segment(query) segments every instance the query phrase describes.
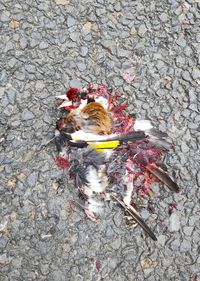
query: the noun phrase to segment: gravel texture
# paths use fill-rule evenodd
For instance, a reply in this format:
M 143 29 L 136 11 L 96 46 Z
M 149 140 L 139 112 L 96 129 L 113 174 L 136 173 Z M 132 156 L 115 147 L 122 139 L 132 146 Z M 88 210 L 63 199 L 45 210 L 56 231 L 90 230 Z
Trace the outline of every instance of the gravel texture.
M 0 230 L 0 281 L 69 281 L 125 280 L 136 281 L 154 281 L 167 280 L 200 281 L 200 225 L 199 221 L 200 209 L 199 205 L 200 189 L 199 155 L 200 131 L 200 35 L 200 3 L 196 0 L 133 1 L 129 0 L 51 0 L 47 1 L 37 0 L 1 0 L 0 5 L 0 100 L 0 191 L 1 195 Z M 55 95 L 64 94 L 68 86 L 77 87 L 90 82 L 107 82 L 109 86 L 119 88 L 123 95 L 123 99 L 130 104 L 129 111 L 142 118 L 150 118 L 159 129 L 167 132 L 176 145 L 175 151 L 166 157 L 169 170 L 177 179 L 182 191 L 178 194 L 173 195 L 161 185 L 155 187 L 156 195 L 152 200 L 153 209 L 150 213 L 145 207 L 141 213 L 158 235 L 158 242 L 154 243 L 144 235 L 140 227 L 130 228 L 126 226 L 121 209 L 109 203 L 101 222 L 96 224 L 86 219 L 84 214 L 78 206 L 72 214 L 69 202 L 73 199 L 78 200 L 77 191 L 68 183 L 64 173 L 56 167 L 54 161 L 56 153 L 54 144 L 50 141 L 54 133 L 55 122 L 58 117 Z M 134 72 L 135 78 L 130 84 L 123 79 L 123 74 L 130 69 Z M 177 203 L 177 208 L 170 217 L 168 212 L 173 203 Z

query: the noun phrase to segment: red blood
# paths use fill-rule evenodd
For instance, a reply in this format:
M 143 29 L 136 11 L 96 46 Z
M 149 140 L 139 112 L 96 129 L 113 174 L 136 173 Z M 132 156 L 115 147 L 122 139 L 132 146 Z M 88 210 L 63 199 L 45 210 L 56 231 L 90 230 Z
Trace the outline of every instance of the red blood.
M 175 203 L 171 203 L 169 206 L 168 212 L 170 216 L 173 212 L 175 210 L 173 209 L 177 209 L 177 204 Z
M 74 101 L 78 99 L 78 92 L 79 92 L 78 88 L 71 88 L 66 92 L 66 96 L 67 96 L 69 100 Z
M 62 169 L 66 169 L 69 168 L 70 165 L 68 160 L 67 157 L 58 156 L 56 157 L 56 161 L 55 161 L 57 166 Z
M 76 109 L 78 107 L 74 105 L 69 105 L 71 106 L 66 106 L 65 109 L 66 110 L 70 112 L 72 109 Z
M 96 263 L 96 267 L 97 271 L 99 271 L 101 266 L 99 259 L 98 261 L 97 259 L 95 265 Z

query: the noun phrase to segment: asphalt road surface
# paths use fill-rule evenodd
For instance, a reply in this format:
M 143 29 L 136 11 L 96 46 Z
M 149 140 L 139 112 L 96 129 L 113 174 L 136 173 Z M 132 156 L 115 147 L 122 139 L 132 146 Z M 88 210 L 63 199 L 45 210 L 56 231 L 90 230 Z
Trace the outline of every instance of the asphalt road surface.
M 179 0 L 148 1 L 118 0 L 60 0 L 50 1 L 28 0 L 0 0 L 0 188 L 0 281 L 126 281 L 167 281 L 200 281 L 200 211 L 199 198 L 200 174 L 199 169 L 200 113 L 200 2 L 196 0 L 183 1 Z M 86 218 L 82 210 L 76 206 L 75 211 L 71 213 L 70 200 L 79 200 L 76 189 L 68 181 L 63 171 L 58 169 L 55 164 L 56 149 L 53 142 L 49 142 L 54 134 L 55 122 L 59 115 L 55 95 L 64 94 L 69 87 L 80 87 L 86 84 L 102 82 L 120 90 L 124 101 L 129 102 L 129 113 L 135 113 L 138 118 L 148 118 L 162 131 L 168 132 L 169 138 L 175 145 L 175 149 L 164 160 L 180 186 L 181 190 L 180 194 L 172 194 L 160 184 L 155 186 L 155 195 L 152 199 L 152 212 L 144 207 L 141 211 L 142 216 L 154 230 L 158 238 L 156 243 L 150 240 L 139 227 L 129 228 L 125 222 L 123 212 L 113 204 L 108 204 L 100 222 L 94 223 Z M 170 217 L 168 210 L 177 204 Z

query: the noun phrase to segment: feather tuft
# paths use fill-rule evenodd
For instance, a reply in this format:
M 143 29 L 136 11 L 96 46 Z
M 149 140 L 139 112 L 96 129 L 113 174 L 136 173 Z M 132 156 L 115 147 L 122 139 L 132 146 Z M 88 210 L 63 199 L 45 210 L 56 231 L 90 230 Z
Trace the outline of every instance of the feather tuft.
M 136 131 L 140 131 L 138 130 L 144 131 L 152 129 L 153 127 L 150 121 L 148 120 L 136 120 L 134 124 L 134 130 Z
M 106 188 L 102 185 L 102 181 L 100 177 L 99 176 L 98 172 L 94 167 L 90 166 L 89 166 L 86 178 L 88 182 L 87 186 L 94 192 L 99 193 L 104 191 L 105 189 Z
M 103 202 L 99 200 L 97 202 L 97 200 L 93 198 L 89 198 L 88 201 L 88 205 L 87 207 L 90 212 L 97 214 L 99 214 L 103 212 L 104 203 Z

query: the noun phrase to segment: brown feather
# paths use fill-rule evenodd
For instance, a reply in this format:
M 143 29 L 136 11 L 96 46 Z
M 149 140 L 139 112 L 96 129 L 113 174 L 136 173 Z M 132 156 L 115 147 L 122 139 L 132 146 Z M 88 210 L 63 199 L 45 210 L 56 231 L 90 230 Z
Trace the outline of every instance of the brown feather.
M 111 130 L 111 117 L 110 115 L 100 103 L 96 102 L 92 102 L 88 104 L 81 110 L 81 113 L 85 114 L 88 116 L 87 120 L 92 123 L 93 132 L 98 134 L 99 133 L 105 134 L 109 134 Z
M 167 185 L 170 190 L 177 193 L 179 192 L 179 188 L 177 184 L 173 181 L 165 171 L 161 169 L 162 168 L 154 164 L 149 164 L 145 166 L 147 170 L 157 177 L 160 181 Z
M 100 103 L 96 102 L 92 102 L 88 104 L 81 110 L 81 111 L 77 109 L 71 111 L 64 119 L 65 127 L 74 126 L 74 128 L 80 128 L 83 130 L 98 134 L 109 134 L 111 130 L 111 125 L 112 125 L 110 113 L 104 109 L 104 108 Z
M 148 235 L 155 241 L 157 241 L 157 239 L 154 233 L 153 232 L 144 221 L 137 213 L 132 206 L 129 206 L 125 205 L 125 203 L 117 198 L 115 195 L 112 195 L 113 198 L 123 207 L 134 220 L 135 222 L 139 224 Z

